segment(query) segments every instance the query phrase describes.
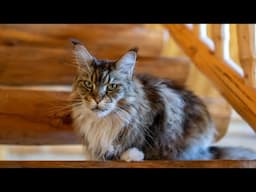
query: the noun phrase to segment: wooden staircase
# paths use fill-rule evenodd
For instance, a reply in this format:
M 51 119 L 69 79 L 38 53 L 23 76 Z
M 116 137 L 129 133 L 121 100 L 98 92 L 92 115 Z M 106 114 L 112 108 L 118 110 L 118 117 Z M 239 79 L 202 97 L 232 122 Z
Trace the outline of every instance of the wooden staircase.
M 79 142 L 71 126 L 70 110 L 67 108 L 63 108 L 68 101 L 70 86 L 75 72 L 75 68 L 72 62 L 71 44 L 68 42 L 69 38 L 76 38 L 82 40 L 95 57 L 102 58 L 115 59 L 132 47 L 136 46 L 139 47 L 139 52 L 138 63 L 135 70 L 138 74 L 142 72 L 153 74 L 162 77 L 166 77 L 176 81 L 181 84 L 185 84 L 188 77 L 191 66 L 191 60 L 186 57 L 163 57 L 161 54 L 165 45 L 168 41 L 166 34 L 169 30 L 172 35 L 186 52 L 186 48 L 183 46 L 186 42 L 179 42 L 178 37 L 179 31 L 174 30 L 180 26 L 172 25 L 168 25 L 163 28 L 151 28 L 146 25 L 133 24 L 121 25 L 68 25 L 64 24 L 54 25 L 53 24 L 47 25 L 42 24 L 10 25 L 0 25 L 0 102 L 0 144 L 25 145 L 41 145 L 78 144 Z M 112 167 L 150 167 L 154 168 L 159 167 L 256 167 L 255 161 L 146 161 L 141 163 L 111 162 L 79 162 L 75 161 L 69 162 L 62 161 L 56 162 L 24 161 L 0 161 L 0 167 Z M 220 133 L 216 139 L 217 140 L 223 137 L 226 131 L 230 117 L 230 108 L 223 98 L 202 97 L 207 105 Z M 180 31 L 188 32 L 186 27 Z M 192 57 L 192 61 L 199 62 Z M 210 56 L 212 57 L 216 60 L 215 56 Z M 191 37 L 193 41 L 195 37 Z

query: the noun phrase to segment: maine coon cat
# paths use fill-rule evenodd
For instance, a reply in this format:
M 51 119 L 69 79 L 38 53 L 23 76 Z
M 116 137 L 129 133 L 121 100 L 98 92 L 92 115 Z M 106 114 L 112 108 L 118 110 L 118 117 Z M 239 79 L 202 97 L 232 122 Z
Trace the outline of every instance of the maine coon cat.
M 71 96 L 72 100 L 72 116 L 75 129 L 82 140 L 85 147 L 86 156 L 88 160 L 106 160 L 119 159 L 129 161 L 168 159 L 178 160 L 213 159 L 256 159 L 256 153 L 248 149 L 227 147 L 216 147 L 210 146 L 213 142 L 216 131 L 206 107 L 200 99 L 191 92 L 169 80 L 159 78 L 147 75 L 134 75 L 134 68 L 136 63 L 137 49 L 132 49 L 115 61 L 97 59 L 89 53 L 87 49 L 77 40 L 72 40 L 73 46 L 73 50 L 77 66 L 77 73 L 73 84 L 73 88 Z

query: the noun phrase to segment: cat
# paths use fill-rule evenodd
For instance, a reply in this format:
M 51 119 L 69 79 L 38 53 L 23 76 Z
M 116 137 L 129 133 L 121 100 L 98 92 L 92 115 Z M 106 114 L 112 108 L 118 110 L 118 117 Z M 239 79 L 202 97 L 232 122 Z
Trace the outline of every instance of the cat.
M 73 53 L 77 66 L 77 73 L 72 86 L 71 99 L 72 97 L 72 116 L 74 128 L 85 147 L 85 155 L 88 160 L 120 160 L 131 161 L 154 160 L 199 160 L 222 159 L 256 159 L 256 153 L 249 149 L 230 147 L 222 147 L 212 146 L 216 132 L 213 122 L 205 105 L 200 98 L 185 88 L 169 80 L 155 77 L 150 75 L 134 74 L 138 48 L 131 49 L 115 61 L 97 59 L 91 55 L 82 43 L 78 40 L 72 39 L 73 49 Z

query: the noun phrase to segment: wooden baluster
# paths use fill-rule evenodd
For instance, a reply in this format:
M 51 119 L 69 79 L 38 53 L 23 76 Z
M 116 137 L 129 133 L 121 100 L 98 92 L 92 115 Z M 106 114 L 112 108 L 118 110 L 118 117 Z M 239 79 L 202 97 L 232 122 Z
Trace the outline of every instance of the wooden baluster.
M 224 58 L 224 53 L 223 46 L 224 48 L 223 39 L 224 37 L 223 36 L 222 25 L 220 24 L 212 24 L 211 27 L 211 34 L 213 41 L 215 45 L 215 55 L 220 58 Z
M 214 43 L 214 53 L 218 58 L 223 59 L 224 59 L 224 39 L 225 37 L 223 31 L 223 25 L 219 24 L 211 24 L 209 30 L 210 36 L 212 39 Z M 229 118 L 223 119 L 222 126 L 220 127 L 219 125 L 217 140 L 221 139 L 227 133 L 228 127 L 231 117 L 231 107 L 227 102 L 226 104 L 227 110 L 229 113 Z
M 239 57 L 240 63 L 244 71 L 244 76 L 246 84 L 250 86 L 255 88 L 256 86 L 255 73 L 255 64 L 256 60 L 254 51 L 254 33 L 255 33 L 253 24 L 238 24 L 237 26 L 237 30 L 239 53 Z
M 209 83 L 205 76 L 198 70 L 194 64 L 191 64 L 190 72 L 187 80 L 186 85 L 189 89 L 193 90 L 196 94 L 203 96 L 212 96 L 207 89 L 211 89 L 212 88 Z M 201 24 L 193 24 L 192 31 L 198 38 L 201 38 L 202 34 L 201 28 Z
M 200 35 L 200 24 L 193 24 L 193 31 L 195 35 L 199 37 Z

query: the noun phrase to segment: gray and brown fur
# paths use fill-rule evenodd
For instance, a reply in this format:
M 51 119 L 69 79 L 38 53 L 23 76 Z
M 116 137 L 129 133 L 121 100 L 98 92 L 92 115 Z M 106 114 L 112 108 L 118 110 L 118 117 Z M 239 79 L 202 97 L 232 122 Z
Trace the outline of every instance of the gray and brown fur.
M 169 80 L 159 78 L 148 75 L 137 75 L 133 74 L 136 61 L 137 49 L 130 50 L 120 58 L 115 61 L 99 60 L 92 56 L 82 44 L 78 41 L 73 40 L 74 54 L 78 68 L 77 74 L 74 81 L 72 95 L 73 103 L 72 115 L 75 129 L 83 141 L 88 159 L 95 160 L 119 159 L 128 149 L 135 148 L 144 153 L 144 159 L 167 159 L 182 160 L 205 159 L 255 159 L 256 155 L 248 149 L 236 148 L 226 148 L 210 147 L 214 140 L 215 128 L 206 107 L 202 101 L 191 92 Z M 106 86 L 112 84 L 118 85 L 113 90 L 109 91 Z M 90 81 L 89 85 L 93 84 L 92 88 L 88 90 L 88 82 L 85 87 L 86 82 Z

